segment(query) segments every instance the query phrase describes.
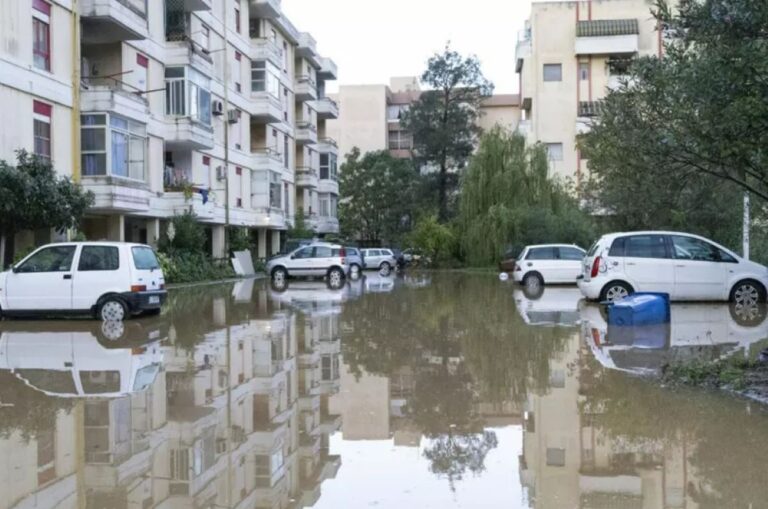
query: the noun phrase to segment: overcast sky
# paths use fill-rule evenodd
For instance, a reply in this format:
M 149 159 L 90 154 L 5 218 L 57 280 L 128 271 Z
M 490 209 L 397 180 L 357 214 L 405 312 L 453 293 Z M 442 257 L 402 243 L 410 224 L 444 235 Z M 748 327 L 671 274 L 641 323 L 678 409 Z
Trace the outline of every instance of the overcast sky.
M 324 56 L 332 57 L 339 67 L 339 84 L 386 84 L 391 76 L 421 75 L 429 57 L 450 41 L 453 48 L 464 54 L 474 53 L 480 58 L 484 74 L 496 85 L 495 93 L 512 93 L 517 91 L 517 81 L 514 71 L 514 57 L 516 34 L 521 30 L 530 10 L 530 0 L 282 0 L 283 10 L 300 31 L 309 31 L 318 42 L 318 51 Z M 329 91 L 336 91 L 336 86 L 329 84 Z

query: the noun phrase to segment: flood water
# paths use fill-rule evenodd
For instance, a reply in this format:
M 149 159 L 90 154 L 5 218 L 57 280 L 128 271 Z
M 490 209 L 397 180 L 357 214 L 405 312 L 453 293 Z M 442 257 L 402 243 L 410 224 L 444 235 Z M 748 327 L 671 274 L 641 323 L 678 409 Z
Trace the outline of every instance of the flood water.
M 725 305 L 673 305 L 671 324 L 661 328 L 617 330 L 607 326 L 604 309 L 582 302 L 577 289 L 566 287 L 529 291 L 487 275 L 428 273 L 388 277 L 371 274 L 336 291 L 319 282 L 293 282 L 280 292 L 262 280 L 173 290 L 163 316 L 105 325 L 91 320 L 0 322 L 0 508 L 470 508 L 755 508 L 768 506 L 768 414 L 762 405 L 705 390 L 668 390 L 640 375 L 658 374 L 669 362 L 754 355 L 768 345 L 768 323 L 765 308 L 739 309 Z

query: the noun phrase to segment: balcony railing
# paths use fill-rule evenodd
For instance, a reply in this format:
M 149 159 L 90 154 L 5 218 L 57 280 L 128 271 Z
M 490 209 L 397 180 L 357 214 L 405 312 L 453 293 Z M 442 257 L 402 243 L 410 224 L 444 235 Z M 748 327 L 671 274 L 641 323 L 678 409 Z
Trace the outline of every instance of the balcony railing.
M 633 35 L 639 34 L 639 24 L 637 19 L 615 19 L 611 20 L 599 20 L 577 21 L 577 37 L 603 37 L 610 36 Z
M 580 101 L 578 107 L 578 117 L 594 117 L 600 115 L 600 109 L 601 105 L 599 101 Z
M 296 127 L 299 130 L 308 130 L 314 133 L 318 132 L 317 131 L 317 126 L 314 124 L 308 121 L 301 121 L 297 122 Z
M 327 145 L 331 146 L 335 148 L 338 148 L 338 144 L 336 140 L 332 138 L 328 137 L 323 137 L 325 138 L 321 138 L 318 140 L 319 144 Z

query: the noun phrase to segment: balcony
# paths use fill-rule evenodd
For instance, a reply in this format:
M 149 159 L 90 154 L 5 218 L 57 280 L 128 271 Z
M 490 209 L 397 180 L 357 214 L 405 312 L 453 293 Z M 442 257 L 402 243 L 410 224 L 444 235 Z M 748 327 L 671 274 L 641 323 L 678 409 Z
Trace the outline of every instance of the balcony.
M 148 184 L 143 181 L 109 175 L 97 175 L 91 176 L 83 175 L 81 180 L 84 188 L 94 193 L 94 203 L 89 210 L 96 212 L 117 212 L 134 213 L 149 212 L 151 193 Z
M 337 103 L 333 100 L 327 97 L 323 97 L 314 102 L 314 106 L 319 120 L 337 119 L 339 116 L 339 108 Z
M 170 35 L 166 42 L 165 67 L 190 66 L 205 75 L 209 77 L 213 76 L 213 60 L 209 53 L 185 35 Z
M 299 35 L 296 51 L 296 55 L 309 61 L 314 68 L 321 68 L 321 62 L 319 54 L 317 52 L 317 41 L 307 32 L 301 32 Z
M 277 18 L 281 16 L 281 0 L 250 0 L 250 6 L 251 14 L 258 18 L 271 19 Z
M 336 80 L 338 75 L 337 66 L 335 62 L 331 59 L 326 57 L 320 57 L 320 68 L 318 71 L 318 78 L 322 80 Z
M 250 56 L 251 60 L 260 61 L 269 61 L 278 68 L 282 68 L 283 64 L 283 49 L 271 40 L 264 38 L 251 38 L 251 49 Z
M 296 187 L 301 188 L 318 188 L 318 175 L 317 171 L 310 167 L 303 166 L 296 169 L 295 178 L 295 183 Z
M 167 116 L 165 120 L 164 136 L 166 149 L 177 150 L 192 150 L 211 149 L 214 145 L 214 132 L 212 126 L 192 118 L 188 116 L 184 117 L 173 117 Z
M 306 75 L 296 76 L 295 93 L 295 97 L 297 101 L 315 101 L 318 97 L 316 82 L 309 76 Z
M 257 123 L 261 123 L 265 124 L 281 122 L 284 118 L 283 111 L 283 105 L 279 98 L 266 91 L 252 91 L 251 96 L 251 109 L 249 112 L 253 121 Z
M 181 1 L 183 4 L 184 11 L 189 12 L 208 10 L 211 10 L 211 0 L 173 0 L 177 3 Z
M 145 98 L 125 89 L 117 82 L 108 83 L 97 78 L 88 79 L 88 88 L 81 91 L 80 107 L 82 113 L 95 112 L 104 112 L 113 113 L 146 124 L 149 118 L 148 102 Z
M 525 59 L 531 56 L 532 48 L 530 30 L 524 30 L 519 32 L 515 53 L 516 63 L 515 72 L 520 73 L 522 70 Z
M 603 20 L 581 21 L 577 22 L 575 49 L 575 55 L 635 54 L 639 49 L 639 25 L 637 19 L 618 19 L 614 20 Z
M 300 145 L 311 145 L 316 144 L 318 140 L 317 127 L 310 122 L 304 121 L 300 121 L 296 123 L 295 135 L 296 143 Z
M 278 173 L 282 172 L 284 167 L 283 157 L 276 149 L 265 147 L 261 147 L 253 150 L 252 154 L 254 162 L 254 169 L 258 171 L 272 171 Z
M 202 195 L 198 193 L 193 193 L 190 197 L 183 192 L 175 192 L 165 192 L 162 196 L 162 207 L 168 217 L 181 214 L 188 212 L 194 213 L 200 221 L 214 221 L 216 209 L 214 203 L 211 199 L 204 203 Z
M 581 101 L 578 105 L 576 124 L 576 134 L 584 134 L 590 131 L 595 118 L 600 114 L 600 101 Z
M 318 143 L 317 150 L 320 153 L 328 153 L 338 155 L 338 145 L 336 141 L 332 138 L 327 137 L 318 139 Z
M 318 186 L 318 193 L 323 194 L 328 194 L 339 195 L 339 186 L 338 181 L 334 179 L 330 179 L 320 178 Z
M 82 21 L 82 43 L 87 44 L 101 44 L 121 41 L 147 39 L 148 35 L 146 0 L 83 0 L 80 6 L 80 13 Z

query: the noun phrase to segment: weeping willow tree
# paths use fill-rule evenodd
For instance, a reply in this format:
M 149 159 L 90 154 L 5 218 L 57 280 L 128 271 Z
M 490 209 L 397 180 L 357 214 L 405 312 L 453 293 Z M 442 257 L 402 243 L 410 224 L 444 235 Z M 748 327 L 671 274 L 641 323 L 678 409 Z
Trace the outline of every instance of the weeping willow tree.
M 461 246 L 464 254 L 470 265 L 490 265 L 499 261 L 507 251 L 521 248 L 525 244 L 551 242 L 586 244 L 593 238 L 592 221 L 588 215 L 581 211 L 575 198 L 560 181 L 548 175 L 549 164 L 545 147 L 541 145 L 527 146 L 524 136 L 498 126 L 481 136 L 478 150 L 472 158 L 462 181 L 459 223 L 461 230 Z

